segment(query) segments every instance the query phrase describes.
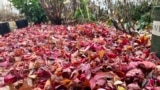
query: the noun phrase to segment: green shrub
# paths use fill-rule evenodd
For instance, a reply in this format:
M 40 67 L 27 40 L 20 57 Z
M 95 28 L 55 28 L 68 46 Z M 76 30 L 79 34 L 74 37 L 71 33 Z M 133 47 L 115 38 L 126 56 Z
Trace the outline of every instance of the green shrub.
M 151 14 L 149 13 L 145 13 L 147 14 L 142 15 L 139 21 L 139 25 L 138 30 L 144 29 L 146 26 L 150 25 L 150 24 L 152 21 Z
M 30 21 L 36 23 L 34 24 L 45 22 L 47 21 L 47 19 L 46 15 L 41 6 L 42 5 L 40 5 L 38 0 L 10 0 L 11 3 L 19 10 L 21 14 L 24 14 L 26 18 Z

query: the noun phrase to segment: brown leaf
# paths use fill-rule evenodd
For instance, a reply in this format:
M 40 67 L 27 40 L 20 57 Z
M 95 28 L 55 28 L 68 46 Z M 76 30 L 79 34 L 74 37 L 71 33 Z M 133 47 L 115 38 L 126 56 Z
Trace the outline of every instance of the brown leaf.
M 51 81 L 49 78 L 45 83 L 44 88 L 44 90 L 53 90 L 52 86 Z
M 62 79 L 64 80 L 60 81 L 61 85 L 63 85 L 67 87 L 71 85 L 72 81 L 69 79 Z
M 85 79 L 84 84 L 86 86 L 90 86 L 89 80 Z
M 20 90 L 32 90 L 32 87 L 28 85 L 28 83 L 26 79 L 25 81 L 24 79 L 23 84 L 19 89 Z
M 9 84 L 11 85 L 7 85 L 9 86 L 9 90 L 16 90 L 16 89 L 13 84 Z

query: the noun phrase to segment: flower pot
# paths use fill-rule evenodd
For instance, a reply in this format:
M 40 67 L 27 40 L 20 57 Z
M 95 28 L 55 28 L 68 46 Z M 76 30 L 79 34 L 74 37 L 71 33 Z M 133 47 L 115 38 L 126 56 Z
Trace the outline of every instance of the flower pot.
M 24 19 L 25 20 L 21 20 L 15 21 L 16 25 L 18 29 L 23 28 L 28 26 L 28 20 Z
M 3 35 L 10 32 L 10 30 L 9 23 L 7 22 L 3 22 L 5 23 L 0 23 L 0 34 Z
M 156 54 L 160 59 L 160 6 L 155 6 L 152 13 L 153 21 L 152 37 L 151 42 L 151 51 L 156 53 Z

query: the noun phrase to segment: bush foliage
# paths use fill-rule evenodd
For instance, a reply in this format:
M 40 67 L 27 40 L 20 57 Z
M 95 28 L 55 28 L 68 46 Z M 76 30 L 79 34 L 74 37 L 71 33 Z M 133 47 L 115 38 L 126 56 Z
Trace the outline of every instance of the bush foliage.
M 35 23 L 39 23 L 47 21 L 47 18 L 45 13 L 38 1 L 39 0 L 10 0 L 11 3 L 12 1 L 12 3 L 21 13 L 25 15 L 26 18 L 30 21 L 34 22 Z
M 112 0 L 94 0 L 45 0 L 10 0 L 16 8 L 20 10 L 21 13 L 24 13 L 27 18 L 32 21 L 36 23 L 46 22 L 47 18 L 51 21 L 52 24 L 64 24 L 65 19 L 66 20 L 70 21 L 73 19 L 79 23 L 82 23 L 94 21 L 112 21 L 113 25 L 117 27 L 119 29 L 129 33 L 133 30 L 138 30 L 143 29 L 147 26 L 152 22 L 151 15 L 152 7 L 155 5 L 159 5 L 160 0 L 139 0 L 135 1 L 127 0 L 115 0 L 114 4 Z M 100 5 L 95 4 L 99 2 L 101 2 L 107 8 L 102 10 L 101 7 L 103 7 L 99 4 Z M 134 27 L 138 26 L 138 28 Z

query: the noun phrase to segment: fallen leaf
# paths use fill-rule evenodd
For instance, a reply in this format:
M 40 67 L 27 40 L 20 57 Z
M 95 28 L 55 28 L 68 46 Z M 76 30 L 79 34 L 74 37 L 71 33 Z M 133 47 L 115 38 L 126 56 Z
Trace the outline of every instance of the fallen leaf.
M 126 77 L 134 77 L 138 75 L 142 76 L 143 78 L 144 75 L 141 69 L 138 69 L 137 68 L 129 70 L 126 74 Z
M 72 81 L 69 79 L 62 79 L 64 80 L 60 81 L 61 85 L 63 85 L 67 87 L 70 85 L 71 85 Z
M 98 51 L 98 52 L 100 59 L 102 59 L 105 53 L 105 50 L 102 50 Z
M 93 89 L 98 90 L 96 89 L 116 90 L 117 88 L 121 90 L 130 88 L 133 89 L 138 89 L 140 90 L 149 88 L 150 89 L 155 89 L 156 85 L 160 85 L 159 75 L 158 71 L 160 71 L 159 69 L 160 59 L 157 57 L 155 52 L 150 52 L 150 43 L 151 35 L 144 31 L 141 35 L 132 36 L 116 29 L 103 24 L 94 24 L 90 24 L 76 25 L 71 26 L 61 25 L 46 25 L 42 24 L 30 26 L 5 35 L 0 38 L 0 77 L 5 78 L 5 82 L 1 85 L 7 84 L 5 85 L 16 83 L 21 80 L 28 78 L 31 83 L 25 84 L 24 82 L 24 86 L 28 85 L 32 87 L 33 85 L 33 90 L 35 89 L 39 90 L 50 87 L 51 83 L 55 81 L 53 88 L 56 89 L 62 89 L 67 90 L 71 88 L 84 88 L 87 90 Z M 146 79 L 150 81 L 146 85 Z M 51 81 L 49 81 L 50 77 Z
M 16 90 L 16 89 L 13 84 L 9 84 L 8 87 L 9 85 L 9 90 Z
M 32 90 L 32 87 L 27 84 L 29 83 L 25 80 L 24 79 L 23 84 L 19 89 L 20 90 Z
M 118 86 L 117 89 L 118 90 L 127 90 L 122 86 Z
M 45 90 L 49 90 L 47 89 L 52 90 L 53 89 L 52 84 L 50 79 L 49 79 L 45 82 L 44 89 Z
M 141 90 L 141 89 L 137 83 L 132 83 L 127 86 L 128 90 Z
M 143 64 L 144 64 L 147 69 L 155 68 L 156 66 L 153 62 L 149 61 L 144 61 L 140 63 Z

